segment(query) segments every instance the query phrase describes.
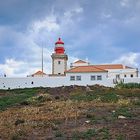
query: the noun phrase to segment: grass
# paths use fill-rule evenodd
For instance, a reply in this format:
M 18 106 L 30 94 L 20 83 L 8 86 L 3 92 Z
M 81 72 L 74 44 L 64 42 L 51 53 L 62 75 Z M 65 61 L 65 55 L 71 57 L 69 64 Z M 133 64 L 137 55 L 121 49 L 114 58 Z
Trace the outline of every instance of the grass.
M 106 103 L 115 103 L 119 100 L 119 96 L 115 93 L 110 92 L 112 93 L 102 93 L 98 92 L 100 93 L 96 92 L 92 91 L 92 92 L 83 93 L 85 92 L 81 93 L 72 93 L 71 95 L 71 99 L 74 100 L 81 101 L 81 100 L 85 101 L 89 101 L 96 100 Z
M 110 136 L 109 129 L 104 127 L 98 130 L 99 135 L 101 135 L 102 139 L 105 140 L 110 140 Z
M 62 137 L 63 135 L 61 131 L 56 131 L 55 133 L 55 137 Z
M 123 84 L 125 83 L 119 83 L 121 84 L 117 84 L 116 87 L 119 88 L 125 88 L 129 89 L 138 88 L 140 89 L 140 83 L 127 83 Z
M 117 134 L 116 140 L 125 140 L 127 139 L 123 136 L 125 135 L 120 134 L 118 136 Z
M 83 132 L 74 132 L 72 136 L 72 140 L 78 140 L 82 139 L 89 140 L 96 135 L 96 130 L 94 129 L 88 129 L 87 131 Z
M 92 140 L 93 136 L 95 139 L 95 137 L 103 140 L 110 140 L 110 136 L 111 138 L 110 134 L 109 129 L 104 127 L 103 128 L 96 130 L 98 129 L 89 129 L 85 131 L 81 132 L 74 132 L 72 136 L 72 140 L 82 140 L 80 139 L 84 140 L 82 139 L 87 140 Z
M 31 97 L 35 96 L 37 91 L 37 89 L 21 89 L 17 90 L 17 89 L 15 90 L 11 90 L 9 94 L 7 95 L 9 96 L 6 96 L 0 97 L 0 110 L 4 110 L 8 107 L 10 107 L 20 103 L 26 100 Z
M 115 112 L 112 113 L 113 117 L 117 118 L 119 115 L 120 115 L 124 116 L 128 118 L 132 118 L 133 116 L 132 112 L 131 114 L 131 109 L 126 107 L 121 107 L 117 109 L 116 108 Z
M 118 95 L 114 93 L 106 93 L 108 94 L 103 94 L 105 95 L 101 96 L 101 101 L 103 102 L 107 102 L 116 103 L 119 99 Z

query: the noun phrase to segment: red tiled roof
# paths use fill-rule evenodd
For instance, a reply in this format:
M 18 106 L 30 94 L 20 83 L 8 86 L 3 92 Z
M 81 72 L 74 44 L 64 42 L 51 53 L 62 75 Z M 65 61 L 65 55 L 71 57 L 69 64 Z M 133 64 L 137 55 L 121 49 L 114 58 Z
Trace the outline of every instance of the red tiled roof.
M 88 66 L 79 66 L 71 69 L 65 72 L 68 73 L 66 72 L 71 73 L 79 73 L 77 72 L 81 73 L 94 72 L 107 72 L 107 70 L 102 69 L 92 65 Z
M 74 62 L 74 64 L 79 63 L 88 63 L 82 60 L 78 60 Z
M 65 71 L 69 73 L 70 71 L 70 73 L 73 72 L 71 73 L 86 72 L 84 73 L 91 72 L 107 72 L 107 69 L 123 69 L 130 68 L 132 67 L 125 66 L 125 67 L 121 64 L 105 64 L 101 65 L 94 65 L 82 66 L 78 66 L 67 71 Z M 75 62 L 81 61 L 83 60 L 79 60 Z
M 37 75 L 45 75 L 47 74 L 41 71 L 37 71 L 36 73 L 32 74 L 32 76 Z
M 104 64 L 102 65 L 93 65 L 95 66 L 102 69 L 123 69 L 124 68 L 122 64 Z

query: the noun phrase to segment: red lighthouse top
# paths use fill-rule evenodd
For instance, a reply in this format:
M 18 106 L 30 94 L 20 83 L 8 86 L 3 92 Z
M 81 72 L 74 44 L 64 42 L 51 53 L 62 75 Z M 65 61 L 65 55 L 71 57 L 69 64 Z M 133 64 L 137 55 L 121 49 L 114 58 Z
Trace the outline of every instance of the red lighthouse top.
M 60 39 L 62 38 L 58 38 L 58 40 L 55 44 L 55 45 L 58 44 L 64 44 L 64 42 Z
M 61 39 L 60 37 L 57 42 L 55 44 L 55 53 L 58 54 L 64 54 L 65 50 L 64 47 L 64 43 Z

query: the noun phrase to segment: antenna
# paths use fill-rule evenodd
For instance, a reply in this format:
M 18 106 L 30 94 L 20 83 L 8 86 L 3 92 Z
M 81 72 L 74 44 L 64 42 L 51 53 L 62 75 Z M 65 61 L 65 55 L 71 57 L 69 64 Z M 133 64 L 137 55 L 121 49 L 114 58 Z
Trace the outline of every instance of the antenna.
M 42 46 L 42 78 L 43 76 L 43 44 Z

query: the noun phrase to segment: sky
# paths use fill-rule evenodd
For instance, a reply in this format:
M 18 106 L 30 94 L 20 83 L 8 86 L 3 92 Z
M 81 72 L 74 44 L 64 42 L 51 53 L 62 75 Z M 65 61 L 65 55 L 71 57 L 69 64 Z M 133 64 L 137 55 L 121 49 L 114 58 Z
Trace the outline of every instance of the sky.
M 1 77 L 4 73 L 8 76 L 26 76 L 31 74 L 41 69 L 41 52 L 42 46 L 44 49 L 44 72 L 51 73 L 51 68 L 52 64 L 51 55 L 54 51 L 55 43 L 60 36 L 65 44 L 65 49 L 67 54 L 69 58 L 68 63 L 69 64 L 78 59 L 87 60 L 92 64 L 103 64 L 114 63 L 120 64 L 120 63 L 140 69 L 140 0 L 0 0 L 0 75 Z

